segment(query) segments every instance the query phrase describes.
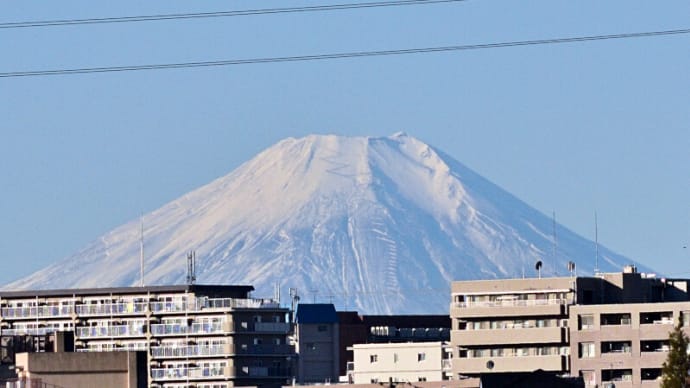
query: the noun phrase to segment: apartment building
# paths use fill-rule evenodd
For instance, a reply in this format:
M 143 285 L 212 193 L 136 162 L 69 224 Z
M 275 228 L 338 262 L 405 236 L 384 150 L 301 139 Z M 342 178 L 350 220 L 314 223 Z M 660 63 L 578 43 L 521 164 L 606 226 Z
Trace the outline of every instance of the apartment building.
M 439 381 L 446 380 L 444 370 L 449 366 L 451 353 L 447 352 L 447 344 L 443 342 L 409 342 L 407 343 L 384 343 L 356 344 L 351 347 L 354 353 L 354 361 L 349 363 L 348 377 L 350 382 L 355 384 L 380 383 L 398 383 L 403 382 L 412 383 L 428 381 Z
M 514 279 L 453 282 L 450 314 L 452 320 L 451 343 L 454 348 L 453 373 L 454 378 L 476 377 L 483 373 L 518 372 L 528 372 L 540 369 L 551 372 L 566 373 L 569 369 L 570 348 L 568 338 L 568 306 L 575 303 L 574 278 L 545 278 L 541 279 Z
M 75 352 L 138 350 L 146 352 L 149 366 L 148 386 L 178 388 L 186 387 L 207 388 L 227 388 L 235 386 L 279 386 L 292 378 L 295 355 L 293 347 L 287 343 L 291 325 L 288 319 L 288 309 L 282 308 L 276 300 L 249 298 L 252 286 L 177 285 L 164 286 L 0 292 L 0 327 L 2 336 L 41 335 L 57 331 L 72 331 L 75 338 Z
M 565 277 L 453 282 L 452 287 L 451 317 L 452 321 L 451 342 L 455 356 L 453 362 L 453 374 L 459 378 L 489 373 L 533 371 L 539 369 L 556 374 L 583 376 L 587 387 L 614 385 L 620 387 L 658 387 L 662 364 L 668 351 L 668 336 L 675 323 L 681 320 L 690 334 L 690 302 L 687 279 L 660 279 L 653 275 L 639 274 L 633 266 L 627 266 L 622 273 L 598 274 L 592 277 Z

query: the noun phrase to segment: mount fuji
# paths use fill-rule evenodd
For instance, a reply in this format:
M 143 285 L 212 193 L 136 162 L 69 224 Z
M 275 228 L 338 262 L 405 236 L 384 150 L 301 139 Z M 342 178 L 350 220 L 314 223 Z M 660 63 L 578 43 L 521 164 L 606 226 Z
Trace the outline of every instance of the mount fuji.
M 188 251 L 196 251 L 198 284 L 254 284 L 257 296 L 272 295 L 276 286 L 295 288 L 304 300 L 335 303 L 339 309 L 354 309 L 370 314 L 447 313 L 450 299 L 449 282 L 456 280 L 534 276 L 535 261 L 542 260 L 544 276 L 565 275 L 568 261 L 575 262 L 579 273 L 592 273 L 595 265 L 595 244 L 560 225 L 556 225 L 557 247 L 554 255 L 553 220 L 487 180 L 443 152 L 401 132 L 386 138 L 321 135 L 285 139 L 255 156 L 234 171 L 167 204 L 143 217 L 145 242 L 145 280 L 147 285 L 185 283 Z M 6 285 L 5 289 L 71 288 L 140 285 L 140 219 L 135 219 L 105 234 L 78 252 L 34 274 Z M 602 271 L 618 271 L 631 260 L 600 246 L 598 264 Z

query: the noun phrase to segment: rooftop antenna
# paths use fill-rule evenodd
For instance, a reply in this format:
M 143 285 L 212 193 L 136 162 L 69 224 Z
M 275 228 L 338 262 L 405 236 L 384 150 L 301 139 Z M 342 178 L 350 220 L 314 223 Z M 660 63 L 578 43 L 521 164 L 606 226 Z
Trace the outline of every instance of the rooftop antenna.
M 299 303 L 300 299 L 297 288 L 289 288 L 289 294 L 291 302 L 291 314 L 293 314 L 293 322 L 295 317 L 294 316 L 296 308 L 296 305 Z
M 196 269 L 195 271 L 196 263 L 196 256 L 195 251 L 190 251 L 187 256 L 187 276 L 186 280 L 188 285 L 194 285 L 196 281 Z
M 145 284 L 144 279 L 144 216 L 142 211 L 140 222 L 140 276 L 140 287 L 144 287 Z
M 541 260 L 538 260 L 535 265 L 535 269 L 536 269 L 538 273 L 538 277 L 541 278 L 541 269 L 543 264 Z
M 557 255 L 557 245 L 556 222 L 556 214 L 554 210 L 552 213 L 552 233 L 553 263 L 554 275 L 558 277 Z
M 596 210 L 594 214 L 595 222 L 595 266 L 594 271 L 595 275 L 599 273 L 599 252 L 598 231 L 598 226 L 597 213 Z
M 570 272 L 570 273 L 571 278 L 574 274 L 574 273 L 576 266 L 575 262 L 571 261 L 568 261 L 567 266 L 568 271 Z

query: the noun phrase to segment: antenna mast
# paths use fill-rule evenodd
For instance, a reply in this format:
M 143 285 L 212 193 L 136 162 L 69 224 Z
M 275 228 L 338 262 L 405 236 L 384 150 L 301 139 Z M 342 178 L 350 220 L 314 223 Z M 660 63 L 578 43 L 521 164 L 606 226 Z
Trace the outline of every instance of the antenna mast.
M 557 245 L 556 224 L 556 215 L 554 210 L 552 213 L 552 232 L 553 242 L 552 240 L 553 246 L 553 257 L 554 273 L 557 277 L 558 276 L 558 272 L 557 267 L 558 269 L 557 260 Z
M 140 287 L 144 287 L 145 284 L 144 279 L 144 216 L 142 212 L 140 222 L 140 278 Z
M 190 251 L 187 256 L 187 276 L 186 280 L 188 285 L 194 285 L 196 280 L 195 265 L 196 260 L 196 256 L 195 251 Z
M 594 214 L 595 222 L 595 249 L 596 247 L 595 256 L 595 267 L 594 269 L 595 275 L 599 273 L 599 252 L 598 231 L 598 227 L 597 214 L 596 210 Z

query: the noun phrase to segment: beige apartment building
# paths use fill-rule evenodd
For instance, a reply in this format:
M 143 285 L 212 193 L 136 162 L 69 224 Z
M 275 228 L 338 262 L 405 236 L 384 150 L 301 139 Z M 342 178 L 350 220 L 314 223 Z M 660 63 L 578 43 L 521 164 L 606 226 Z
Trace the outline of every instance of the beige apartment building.
M 614 385 L 618 387 L 657 387 L 659 383 L 660 369 L 668 351 L 668 336 L 675 323 L 681 320 L 686 326 L 690 324 L 690 302 L 687 279 L 661 279 L 654 276 L 638 273 L 634 267 L 628 265 L 622 273 L 601 274 L 591 277 L 562 277 L 531 279 L 515 279 L 453 282 L 450 314 L 452 319 L 451 344 L 454 352 L 453 365 L 453 378 L 475 377 L 485 373 L 506 372 L 525 372 L 540 369 L 556 374 L 582 376 L 587 387 Z

